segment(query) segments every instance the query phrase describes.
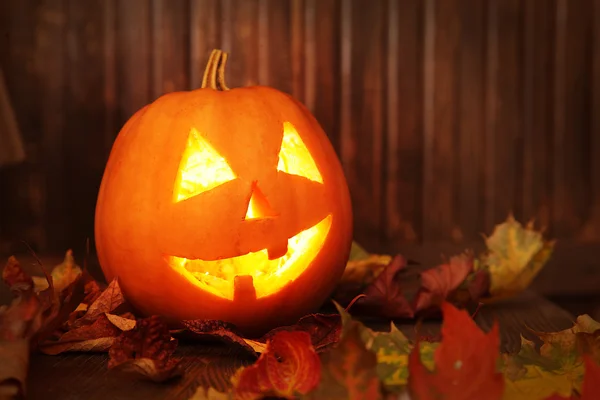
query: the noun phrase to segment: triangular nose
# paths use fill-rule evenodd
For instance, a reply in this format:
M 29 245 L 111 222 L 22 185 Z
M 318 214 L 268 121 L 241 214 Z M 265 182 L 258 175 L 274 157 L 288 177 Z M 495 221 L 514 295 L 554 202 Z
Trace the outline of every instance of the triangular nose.
M 252 192 L 250 197 L 246 214 L 245 218 L 246 220 L 251 219 L 274 217 L 278 215 L 272 208 L 269 203 L 267 199 L 260 189 L 256 183 L 252 185 Z

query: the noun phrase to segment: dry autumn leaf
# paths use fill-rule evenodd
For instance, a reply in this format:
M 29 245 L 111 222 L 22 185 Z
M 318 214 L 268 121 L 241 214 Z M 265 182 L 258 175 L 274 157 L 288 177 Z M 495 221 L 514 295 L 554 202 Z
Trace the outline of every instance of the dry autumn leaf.
M 409 390 L 414 398 L 420 400 L 444 398 L 454 400 L 484 398 L 490 400 L 501 399 L 504 391 L 504 380 L 502 375 L 497 369 L 500 341 L 498 324 L 494 324 L 491 331 L 486 334 L 477 326 L 468 313 L 459 310 L 447 302 L 442 304 L 442 310 L 444 318 L 442 326 L 442 341 L 434 353 L 435 367 L 433 372 L 428 370 L 421 362 L 419 352 L 413 349 L 409 359 Z
M 600 392 L 600 367 L 591 357 L 585 356 L 583 358 L 585 370 L 581 393 L 580 396 L 574 394 L 568 397 L 565 397 L 558 394 L 554 394 L 544 399 L 545 400 L 597 400 Z
M 300 394 L 306 394 L 316 387 L 321 377 L 321 363 L 313 347 L 308 333 L 300 331 L 282 331 L 275 334 L 268 342 L 267 349 L 253 365 L 241 369 L 233 379 L 235 387 L 235 399 L 259 399 L 265 396 L 277 396 L 291 399 Z
M 439 307 L 443 302 L 447 300 L 451 293 L 456 290 L 473 270 L 473 257 L 469 254 L 461 255 L 450 258 L 449 262 L 432 269 L 427 270 L 421 273 L 421 277 L 422 285 L 416 297 L 416 311 L 424 310 L 433 307 Z
M 110 348 L 108 368 L 134 374 L 143 378 L 158 382 L 162 382 L 181 375 L 180 360 L 171 357 L 177 346 L 177 340 L 171 338 L 167 325 L 156 316 L 137 320 L 136 327 L 119 335 Z
M 338 342 L 341 330 L 341 319 L 339 314 L 310 314 L 303 317 L 294 325 L 275 328 L 263 336 L 260 341 L 265 343 L 273 337 L 279 332 L 284 331 L 302 331 L 308 333 L 311 339 L 311 342 L 317 353 L 319 353 L 326 350 Z
M 107 313 L 99 316 L 92 324 L 78 327 L 61 334 L 56 340 L 43 342 L 39 346 L 40 351 L 49 355 L 54 355 L 66 352 L 106 352 L 112 345 L 117 336 L 123 331 L 127 331 L 133 329 L 136 323 L 135 319 L 131 319 Z
M 318 387 L 306 397 L 313 399 L 326 399 L 335 400 L 339 399 L 368 400 L 377 400 L 382 398 L 380 383 L 376 370 L 377 362 L 376 355 L 367 349 L 361 337 L 361 328 L 359 323 L 353 321 L 347 328 L 337 346 L 331 350 L 321 355 L 323 375 Z
M 361 310 L 365 310 L 371 314 L 387 318 L 412 318 L 415 314 L 412 306 L 405 296 L 397 279 L 397 274 L 406 267 L 407 263 L 403 256 L 397 255 L 393 259 L 380 275 L 364 290 L 365 297 L 358 300 L 356 304 Z
M 82 273 L 81 268 L 77 265 L 73 256 L 72 250 L 69 249 L 66 253 L 63 262 L 53 268 L 51 273 L 54 289 L 59 292 L 66 288 L 72 282 Z M 44 277 L 37 277 L 33 277 L 35 285 L 36 291 L 40 291 L 46 289 L 48 286 L 48 280 Z
M 554 394 L 567 397 L 580 389 L 584 373 L 584 366 L 581 354 L 581 338 L 588 334 L 593 334 L 600 329 L 600 324 L 587 315 L 580 315 L 573 327 L 557 332 L 533 332 L 541 339 L 542 343 L 538 353 L 534 343 L 526 339 L 522 338 L 521 348 L 518 354 L 504 356 L 504 373 L 507 385 L 505 399 L 542 399 Z
M 0 399 L 14 399 L 23 398 L 25 394 L 25 383 L 27 375 L 29 363 L 29 341 L 26 339 L 18 339 L 8 343 L 0 339 L 0 360 L 3 360 L 0 364 Z
M 235 327 L 228 323 L 222 321 L 210 320 L 188 320 L 181 323 L 193 334 L 195 339 L 216 340 L 228 344 L 232 344 L 244 351 L 249 355 L 255 357 L 256 353 L 253 347 L 246 342 L 242 336 L 235 332 Z
M 365 289 L 385 268 L 393 258 L 388 255 L 371 254 L 368 252 L 356 242 L 352 242 L 349 259 L 343 274 L 333 294 L 333 298 L 342 304 L 346 304 Z
M 3 361 L 0 370 L 0 393 L 12 393 L 23 394 L 30 349 L 36 348 L 38 342 L 43 340 L 67 319 L 69 314 L 83 296 L 83 286 L 80 274 L 71 282 L 60 291 L 56 291 L 52 282 L 52 277 L 47 275 L 48 287 L 36 293 L 32 279 L 21 267 L 16 258 L 10 257 L 2 274 L 4 281 L 9 287 L 15 297 L 10 305 L 0 307 L 0 354 Z
M 354 321 L 349 313 L 338 304 L 334 302 L 342 321 L 342 331 L 346 333 L 351 326 L 355 326 L 359 331 L 359 335 L 365 346 L 365 348 L 375 353 L 377 358 L 377 363 L 376 372 L 388 392 L 398 392 L 402 391 L 407 383 L 408 375 L 408 356 L 413 348 L 413 345 L 406 337 L 396 326 L 392 321 L 389 332 L 374 331 L 368 328 L 358 321 Z M 430 369 L 433 369 L 433 354 L 439 343 L 425 342 L 420 342 L 419 348 L 422 362 Z
M 9 288 L 13 293 L 18 292 L 25 292 L 33 288 L 34 284 L 31 276 L 24 271 L 21 266 L 17 259 L 13 256 L 10 256 L 3 270 L 2 274 L 2 278 L 4 282 Z
M 534 230 L 532 222 L 524 227 L 510 215 L 506 222 L 496 226 L 491 236 L 486 237 L 487 253 L 480 258 L 483 267 L 489 269 L 491 280 L 490 293 L 493 298 L 505 297 L 516 294 L 527 288 L 549 259 L 554 248 L 555 241 L 545 241 L 541 232 Z
M 84 315 L 72 322 L 72 327 L 75 328 L 92 323 L 103 314 L 107 313 L 111 313 L 114 311 L 120 306 L 125 303 L 125 300 L 122 293 L 117 279 L 115 278 L 104 291 L 97 295 L 92 292 L 89 292 L 96 298 L 93 302 L 89 304 Z M 95 286 L 91 285 L 89 290 L 94 290 Z
M 106 351 L 110 348 L 115 338 L 121 331 L 109 321 L 105 315 L 102 315 L 90 325 L 85 325 L 66 332 L 60 336 L 57 340 L 47 341 L 39 345 L 39 350 L 43 353 L 50 355 L 56 355 L 65 352 L 83 351 L 88 352 L 99 352 Z

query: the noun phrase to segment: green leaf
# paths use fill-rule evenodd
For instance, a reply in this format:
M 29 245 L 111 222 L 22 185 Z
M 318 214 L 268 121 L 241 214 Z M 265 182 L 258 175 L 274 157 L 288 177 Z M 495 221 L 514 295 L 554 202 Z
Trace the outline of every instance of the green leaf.
M 414 346 L 403 333 L 399 330 L 392 321 L 389 332 L 376 332 L 370 329 L 359 322 L 352 319 L 351 315 L 342 307 L 338 303 L 333 302 L 341 316 L 342 324 L 342 337 L 345 336 L 350 328 L 356 329 L 366 349 L 373 351 L 377 359 L 377 374 L 387 390 L 397 393 L 401 391 L 407 383 L 408 373 L 408 356 Z M 434 363 L 434 352 L 439 343 L 426 342 L 422 341 L 419 348 L 423 364 L 432 371 Z

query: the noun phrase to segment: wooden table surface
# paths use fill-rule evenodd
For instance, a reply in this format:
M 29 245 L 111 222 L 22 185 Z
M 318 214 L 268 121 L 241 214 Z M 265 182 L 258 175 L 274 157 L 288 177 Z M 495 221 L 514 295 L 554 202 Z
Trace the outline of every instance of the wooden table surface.
M 196 343 L 188 343 L 180 342 L 176 355 L 183 358 L 185 374 L 182 378 L 168 383 L 159 384 L 132 379 L 107 369 L 107 354 L 89 353 L 70 353 L 54 356 L 35 354 L 31 356 L 27 388 L 27 399 L 62 400 L 84 399 L 88 400 L 151 399 L 188 399 L 201 384 L 205 386 L 210 382 L 214 385 L 224 387 L 226 383 L 218 378 L 214 371 L 220 369 L 231 373 L 248 361 L 230 347 L 209 346 Z M 508 352 L 519 351 L 520 335 L 534 339 L 526 327 L 540 331 L 556 331 L 568 328 L 574 323 L 575 316 L 543 297 L 532 292 L 527 292 L 510 300 L 483 306 L 475 317 L 476 322 L 485 330 L 490 330 L 494 320 L 499 321 L 502 341 L 502 351 Z M 439 333 L 440 321 L 430 321 L 423 324 L 420 333 L 424 335 L 435 335 Z M 414 324 L 399 321 L 398 326 L 411 340 L 415 335 Z M 369 322 L 373 329 L 385 329 L 390 326 L 388 322 Z M 5 287 L 0 284 L 0 301 L 5 302 L 9 295 Z

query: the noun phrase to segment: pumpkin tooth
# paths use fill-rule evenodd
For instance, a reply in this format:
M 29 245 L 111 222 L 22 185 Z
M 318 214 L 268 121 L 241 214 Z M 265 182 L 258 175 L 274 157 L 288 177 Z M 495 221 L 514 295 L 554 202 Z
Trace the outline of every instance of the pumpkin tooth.
M 267 249 L 268 255 L 268 259 L 271 260 L 277 259 L 287 254 L 288 250 L 288 245 L 287 241 L 286 241 L 275 246 L 274 246 Z
M 233 298 L 234 302 L 246 302 L 252 300 L 256 300 L 256 290 L 254 286 L 253 279 L 252 275 L 243 275 L 239 276 L 234 276 L 234 294 Z

